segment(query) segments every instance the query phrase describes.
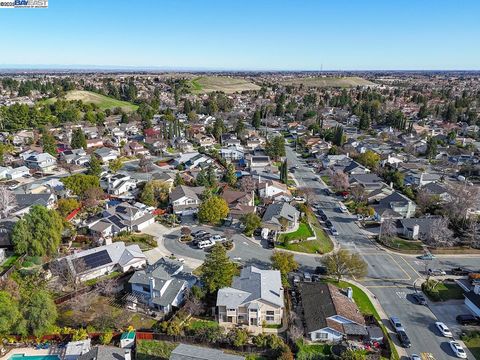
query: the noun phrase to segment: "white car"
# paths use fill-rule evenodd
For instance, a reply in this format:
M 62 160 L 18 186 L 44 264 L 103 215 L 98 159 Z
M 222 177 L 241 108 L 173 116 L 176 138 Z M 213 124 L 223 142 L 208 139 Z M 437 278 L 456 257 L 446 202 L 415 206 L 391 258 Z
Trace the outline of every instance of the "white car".
M 348 211 L 348 210 L 344 204 L 340 202 L 339 205 L 339 210 L 343 213 L 347 213 Z
M 440 269 L 428 269 L 428 273 L 429 275 L 438 276 L 445 276 L 446 274 L 446 272 L 444 270 Z
M 436 327 L 439 331 L 444 337 L 449 337 L 449 338 L 453 337 L 453 335 L 447 326 L 442 322 L 436 322 L 435 325 Z
M 201 249 L 207 248 L 213 246 L 214 244 L 214 242 L 210 240 L 203 240 L 198 243 L 198 248 Z
M 401 323 L 399 318 L 395 316 L 391 316 L 393 317 L 390 317 L 390 322 L 393 328 L 396 332 L 401 331 L 405 331 L 405 329 Z
M 420 356 L 416 354 L 412 354 L 410 357 L 410 360 L 421 360 L 421 357 Z
M 331 229 L 330 227 L 330 231 L 332 235 L 336 236 L 340 235 L 339 234 L 336 228 L 332 227 Z
M 467 358 L 467 355 L 464 350 L 462 346 L 456 341 L 450 341 L 449 343 L 451 348 L 455 355 L 456 356 L 459 358 Z
M 223 236 L 216 234 L 218 235 L 215 235 L 211 237 L 210 236 L 210 241 L 215 242 L 221 242 L 226 241 L 226 238 Z

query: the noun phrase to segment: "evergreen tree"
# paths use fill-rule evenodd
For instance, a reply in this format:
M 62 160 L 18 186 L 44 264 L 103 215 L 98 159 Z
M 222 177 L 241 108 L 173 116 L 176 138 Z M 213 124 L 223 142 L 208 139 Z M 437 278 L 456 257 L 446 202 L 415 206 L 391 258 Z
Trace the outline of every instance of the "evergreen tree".
M 175 178 L 174 182 L 174 186 L 185 185 L 185 182 L 183 178 L 180 174 L 181 173 L 177 172 Z
M 231 286 L 232 281 L 237 269 L 235 264 L 230 259 L 227 254 L 225 247 L 218 243 L 213 246 L 212 251 L 208 253 L 202 266 L 201 267 L 201 279 L 208 293 L 213 294 L 221 288 Z
M 78 149 L 82 148 L 85 149 L 87 148 L 87 144 L 85 135 L 82 129 L 78 128 L 73 132 L 71 142 L 71 148 L 74 149 Z
M 236 185 L 237 181 L 237 179 L 235 167 L 233 164 L 229 163 L 226 170 L 224 180 L 232 187 L 234 187 Z
M 436 138 L 432 137 L 429 137 L 427 141 L 426 157 L 431 160 L 433 158 L 437 155 L 437 142 Z
M 57 157 L 57 149 L 56 142 L 53 136 L 49 133 L 45 131 L 42 135 L 42 147 L 44 152 L 48 153 L 53 156 Z
M 88 174 L 93 175 L 99 177 L 102 171 L 102 164 L 99 158 L 93 154 L 92 153 L 89 163 Z
M 342 126 L 338 125 L 334 128 L 333 139 L 333 141 L 332 139 L 333 144 L 340 147 L 343 146 L 344 142 L 344 131 Z
M 261 113 L 259 109 L 255 110 L 252 121 L 252 125 L 255 129 L 259 129 L 261 125 Z

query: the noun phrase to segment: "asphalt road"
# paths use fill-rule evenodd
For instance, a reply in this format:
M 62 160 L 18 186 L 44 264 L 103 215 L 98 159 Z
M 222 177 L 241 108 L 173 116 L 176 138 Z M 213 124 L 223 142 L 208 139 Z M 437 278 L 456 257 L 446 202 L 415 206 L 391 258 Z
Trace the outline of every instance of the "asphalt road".
M 424 275 L 426 267 L 448 269 L 460 266 L 476 270 L 480 265 L 480 257 L 463 257 L 441 256 L 427 264 L 413 256 L 395 254 L 385 251 L 369 238 L 367 233 L 356 224 L 354 216 L 339 211 L 337 198 L 324 195 L 322 189 L 326 187 L 303 160 L 299 159 L 293 150 L 287 146 L 288 167 L 297 166 L 294 175 L 300 187 L 307 187 L 315 190 L 313 201 L 318 202 L 339 233 L 335 238 L 341 247 L 361 255 L 368 264 L 368 276 L 363 279 L 356 279 L 373 292 L 389 316 L 396 316 L 400 318 L 412 343 L 412 347 L 406 350 L 408 355 L 425 352 L 432 353 L 437 360 L 455 358 L 449 347 L 447 339 L 440 336 L 434 327 L 434 322 L 439 321 L 429 307 L 417 305 L 412 302 L 411 295 L 416 291 L 413 284 Z M 229 253 L 231 258 L 244 264 L 269 267 L 271 251 L 258 241 L 253 241 L 239 234 L 233 236 L 235 247 Z M 178 233 L 165 237 L 164 246 L 175 255 L 203 259 L 206 253 L 191 246 L 178 242 Z M 294 255 L 304 271 L 313 271 L 319 264 L 319 256 Z M 458 325 L 454 323 L 454 315 L 442 319 L 453 331 L 458 330 Z M 456 308 L 462 313 L 466 310 L 460 304 L 448 310 L 454 313 Z M 435 303 L 435 314 L 443 313 Z M 216 229 L 208 228 L 210 232 L 221 232 L 222 228 Z M 474 356 L 466 349 L 469 359 Z

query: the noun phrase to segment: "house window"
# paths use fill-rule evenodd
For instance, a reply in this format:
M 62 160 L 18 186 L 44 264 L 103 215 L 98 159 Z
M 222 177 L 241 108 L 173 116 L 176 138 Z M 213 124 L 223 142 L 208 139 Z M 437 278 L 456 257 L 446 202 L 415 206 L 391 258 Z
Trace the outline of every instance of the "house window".
M 146 286 L 142 286 L 143 291 L 146 292 L 150 292 L 150 288 Z
M 274 321 L 274 311 L 266 311 L 266 321 Z
M 324 340 L 328 339 L 328 334 L 323 332 L 318 333 L 314 334 L 316 335 L 315 338 L 319 340 Z

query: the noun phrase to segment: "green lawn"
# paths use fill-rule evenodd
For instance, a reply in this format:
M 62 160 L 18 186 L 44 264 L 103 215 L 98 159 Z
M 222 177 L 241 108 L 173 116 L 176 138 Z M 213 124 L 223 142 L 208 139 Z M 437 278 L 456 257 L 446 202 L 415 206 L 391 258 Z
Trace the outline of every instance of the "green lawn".
M 328 186 L 330 185 L 330 177 L 328 175 L 324 175 L 322 176 L 321 177 L 322 181 Z
M 426 285 L 426 283 L 422 284 L 422 289 L 429 298 L 433 301 L 445 301 L 455 299 L 463 299 L 463 290 L 460 286 L 453 282 L 438 282 L 433 288 L 433 290 L 429 290 L 429 289 Z M 431 279 L 430 281 L 436 281 Z
M 153 326 L 157 321 L 144 315 L 138 313 L 133 315 L 129 322 L 131 326 L 135 329 L 149 329 L 153 327 Z
M 327 344 L 306 344 L 303 340 L 299 340 L 296 344 L 298 348 L 298 351 L 296 355 L 296 359 L 300 360 L 307 359 L 311 359 L 317 356 L 321 357 L 322 356 L 327 356 L 331 355 L 331 345 Z
M 477 360 L 480 360 L 480 332 L 476 331 L 478 332 L 469 332 L 465 335 L 461 337 L 465 344 L 472 353 Z
M 0 267 L 0 271 L 3 271 L 9 268 L 12 264 L 16 262 L 19 257 L 19 255 L 14 254 L 9 257 L 2 263 Z
M 172 342 L 152 340 L 137 340 L 136 359 L 139 360 L 159 360 L 168 359 L 173 351 L 177 345 Z
M 220 326 L 217 322 L 209 320 L 193 319 L 188 323 L 188 328 L 191 330 L 196 330 L 210 328 L 217 328 Z
M 424 244 L 421 241 L 407 240 L 396 237 L 388 242 L 388 246 L 389 246 L 396 249 L 403 250 L 413 250 L 422 251 L 423 249 L 422 245 Z
M 119 235 L 114 238 L 114 241 L 123 241 L 127 245 L 135 244 L 139 245 L 140 249 L 143 251 L 147 251 L 152 249 L 157 246 L 157 241 L 152 235 L 140 233 L 140 234 L 133 233 L 129 234 L 125 234 Z
M 329 253 L 333 248 L 333 244 L 330 239 L 318 225 L 309 226 L 304 222 L 302 222 L 296 232 L 281 234 L 279 238 L 279 243 L 276 247 L 283 249 L 299 252 L 314 254 L 319 253 Z M 316 240 L 305 240 L 295 243 L 291 243 L 292 240 L 301 239 L 305 239 L 316 235 Z
M 303 222 L 301 222 L 297 230 L 293 232 L 288 233 L 284 233 L 279 236 L 279 242 L 283 243 L 286 242 L 290 242 L 294 240 L 299 240 L 306 239 L 315 235 L 311 228 L 307 223 Z
M 118 107 L 127 112 L 132 112 L 137 110 L 138 106 L 126 101 L 119 100 L 93 92 L 80 90 L 73 90 L 67 92 L 65 96 L 65 100 L 80 100 L 85 103 L 92 103 L 98 106 L 101 110 L 109 109 L 113 109 Z M 57 98 L 51 98 L 43 101 L 44 103 L 49 104 L 56 102 Z

